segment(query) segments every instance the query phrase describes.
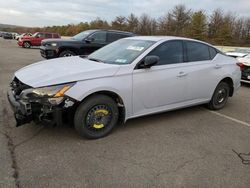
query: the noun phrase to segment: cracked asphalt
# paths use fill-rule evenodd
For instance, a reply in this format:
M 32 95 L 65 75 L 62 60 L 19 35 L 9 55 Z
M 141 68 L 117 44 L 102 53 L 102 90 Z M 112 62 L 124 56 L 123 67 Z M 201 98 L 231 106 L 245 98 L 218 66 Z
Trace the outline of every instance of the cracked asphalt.
M 181 187 L 193 188 L 200 187 L 205 188 L 209 187 L 244 188 L 250 188 L 250 165 L 243 165 L 241 160 L 232 150 L 248 154 L 250 150 L 250 86 L 244 84 L 235 96 L 229 100 L 228 105 L 222 110 L 217 112 L 223 116 L 212 113 L 202 106 L 194 107 L 131 120 L 124 125 L 117 127 L 113 133 L 105 138 L 97 140 L 88 140 L 80 138 L 73 128 L 67 125 L 53 128 L 38 126 L 32 123 L 16 128 L 14 119 L 6 97 L 7 88 L 14 72 L 24 66 L 42 60 L 38 49 L 25 49 L 19 48 L 14 40 L 5 40 L 0 37 L 0 143 L 0 187 L 36 188 L 49 187 L 53 188 L 70 187 L 87 187 L 91 188 L 100 187 L 108 188 L 137 187 Z M 245 122 L 245 124 L 226 118 L 229 117 Z

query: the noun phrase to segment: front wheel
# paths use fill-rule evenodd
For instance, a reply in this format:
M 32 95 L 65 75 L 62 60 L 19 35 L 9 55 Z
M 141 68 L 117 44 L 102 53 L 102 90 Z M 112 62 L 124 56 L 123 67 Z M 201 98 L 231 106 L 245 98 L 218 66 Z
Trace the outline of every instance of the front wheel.
M 24 48 L 30 48 L 31 46 L 32 45 L 28 42 L 24 42 L 23 45 Z
M 109 134 L 115 126 L 117 123 L 119 114 L 117 105 L 113 99 L 105 95 L 94 95 L 90 97 L 87 100 L 82 102 L 76 111 L 74 119 L 75 128 L 80 135 L 87 138 L 92 139 L 97 139 L 105 136 Z
M 73 52 L 69 50 L 64 50 L 66 51 L 62 51 L 59 56 L 60 57 L 67 57 L 73 56 L 77 55 Z
M 212 110 L 218 110 L 223 108 L 226 104 L 229 97 L 230 88 L 228 84 L 226 82 L 223 82 L 219 83 L 215 90 L 211 100 L 208 104 L 208 108 Z

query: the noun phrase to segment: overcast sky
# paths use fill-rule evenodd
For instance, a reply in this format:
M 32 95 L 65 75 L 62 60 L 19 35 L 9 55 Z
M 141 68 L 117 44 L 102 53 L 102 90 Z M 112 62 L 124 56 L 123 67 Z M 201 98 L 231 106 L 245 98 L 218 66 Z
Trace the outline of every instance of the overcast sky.
M 132 13 L 139 15 L 146 13 L 156 18 L 165 14 L 177 4 L 184 4 L 188 8 L 195 10 L 203 9 L 208 15 L 215 9 L 220 8 L 225 12 L 230 11 L 234 13 L 238 16 L 250 17 L 250 0 L 170 0 L 125 0 L 121 1 L 115 0 L 70 0 L 66 1 L 60 0 L 0 0 L 0 23 L 28 26 L 41 26 L 62 25 L 72 23 L 76 23 L 94 20 L 98 17 L 109 21 L 120 15 L 126 16 Z

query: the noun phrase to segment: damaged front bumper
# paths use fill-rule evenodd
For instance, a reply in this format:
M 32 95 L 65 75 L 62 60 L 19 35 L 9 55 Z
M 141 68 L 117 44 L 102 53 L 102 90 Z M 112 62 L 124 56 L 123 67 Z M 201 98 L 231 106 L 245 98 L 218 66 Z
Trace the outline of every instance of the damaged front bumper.
M 61 125 L 66 116 L 65 117 L 64 113 L 68 113 L 68 111 L 74 105 L 74 101 L 66 98 L 64 98 L 60 104 L 61 105 L 53 105 L 41 100 L 35 102 L 33 101 L 31 102 L 27 100 L 23 100 L 19 99 L 16 98 L 13 90 L 9 90 L 7 94 L 8 100 L 14 112 L 14 116 L 16 120 L 16 125 L 17 127 L 30 122 L 33 121 L 36 123 L 44 123 L 52 125 Z

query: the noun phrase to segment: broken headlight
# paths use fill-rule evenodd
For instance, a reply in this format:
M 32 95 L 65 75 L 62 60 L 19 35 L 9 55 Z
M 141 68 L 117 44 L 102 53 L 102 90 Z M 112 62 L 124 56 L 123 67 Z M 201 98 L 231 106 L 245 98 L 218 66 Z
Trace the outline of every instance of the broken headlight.
M 63 100 L 65 92 L 69 90 L 75 83 L 69 83 L 67 84 L 58 85 L 39 88 L 33 88 L 24 90 L 20 95 L 20 97 L 21 99 L 34 101 L 34 102 L 39 99 L 48 99 L 49 102 L 54 104 L 58 104 L 59 103 Z

